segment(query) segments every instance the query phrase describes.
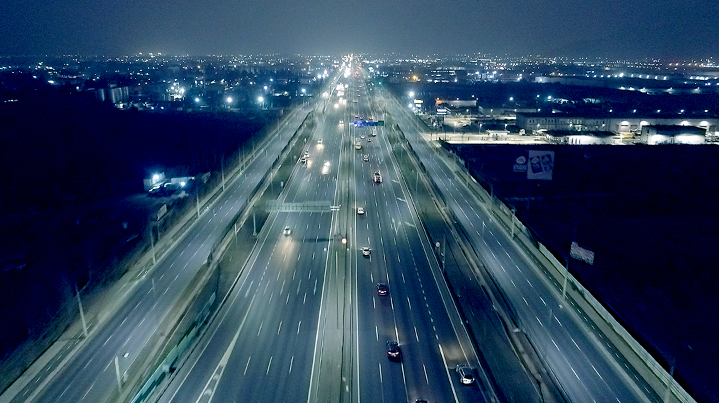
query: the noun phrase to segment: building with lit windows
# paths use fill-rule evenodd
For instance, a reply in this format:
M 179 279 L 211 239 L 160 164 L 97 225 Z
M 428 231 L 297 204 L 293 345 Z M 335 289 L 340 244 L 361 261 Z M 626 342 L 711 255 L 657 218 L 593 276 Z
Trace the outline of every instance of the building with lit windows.
M 557 113 L 518 113 L 516 123 L 518 127 L 525 129 L 526 133 L 535 133 L 541 131 L 571 131 L 610 132 L 627 137 L 637 136 L 642 133 L 642 128 L 646 126 L 684 126 L 702 129 L 708 135 L 715 135 L 719 119 L 712 117 L 696 117 L 680 116 L 668 117 L 614 116 L 609 114 L 593 115 L 577 115 Z
M 692 126 L 672 125 L 651 125 L 642 127 L 641 136 L 641 143 L 652 145 L 669 144 L 691 144 L 693 145 L 706 143 L 706 130 Z

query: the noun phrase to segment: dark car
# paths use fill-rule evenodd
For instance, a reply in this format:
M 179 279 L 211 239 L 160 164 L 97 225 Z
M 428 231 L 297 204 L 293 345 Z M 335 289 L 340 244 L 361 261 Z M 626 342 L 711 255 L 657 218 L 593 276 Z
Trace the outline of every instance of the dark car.
M 386 342 L 387 350 L 387 355 L 390 360 L 397 361 L 401 360 L 401 351 L 399 345 L 396 341 L 391 340 Z
M 389 288 L 387 284 L 383 283 L 378 283 L 376 287 L 377 287 L 377 291 L 378 295 L 383 296 L 387 295 L 389 290 Z

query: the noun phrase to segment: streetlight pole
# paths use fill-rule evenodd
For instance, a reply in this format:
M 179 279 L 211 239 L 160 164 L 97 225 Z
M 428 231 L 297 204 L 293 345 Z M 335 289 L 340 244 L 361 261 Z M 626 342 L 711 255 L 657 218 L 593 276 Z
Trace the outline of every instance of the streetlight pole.
M 153 232 L 151 228 L 151 235 L 150 239 L 151 243 L 151 249 L 153 261 L 153 264 L 156 264 L 156 259 L 154 243 L 154 230 Z
M 224 164 L 224 157 L 222 154 L 221 159 L 221 171 L 222 181 L 222 185 L 223 193 L 225 190 L 225 183 Z
M 513 240 L 514 236 L 514 231 L 515 223 L 514 225 L 515 219 L 516 209 L 514 208 L 512 208 L 511 227 L 511 237 Z
M 78 303 L 82 326 L 83 328 L 83 335 L 87 340 L 88 334 L 87 324 L 85 319 L 84 312 L 77 284 L 75 286 Z

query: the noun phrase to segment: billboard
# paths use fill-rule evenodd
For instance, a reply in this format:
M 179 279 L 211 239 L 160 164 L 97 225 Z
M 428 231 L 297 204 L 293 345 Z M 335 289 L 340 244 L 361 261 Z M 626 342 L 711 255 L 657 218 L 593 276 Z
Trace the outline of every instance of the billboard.
M 583 261 L 588 264 L 593 265 L 594 259 L 594 252 L 588 249 L 586 249 L 580 246 L 575 242 L 572 242 L 570 249 L 570 256 L 577 260 Z
M 527 179 L 532 180 L 552 180 L 555 155 L 555 151 L 543 151 L 529 150 L 527 166 Z

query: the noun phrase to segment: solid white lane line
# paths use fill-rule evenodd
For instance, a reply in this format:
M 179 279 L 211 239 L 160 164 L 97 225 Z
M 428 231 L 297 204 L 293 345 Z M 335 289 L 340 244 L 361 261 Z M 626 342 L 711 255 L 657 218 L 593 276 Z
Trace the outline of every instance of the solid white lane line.
M 438 345 L 440 352 L 444 365 L 448 381 L 451 387 L 455 402 L 458 403 L 459 401 L 452 380 L 446 360 L 441 344 L 438 344 Z

